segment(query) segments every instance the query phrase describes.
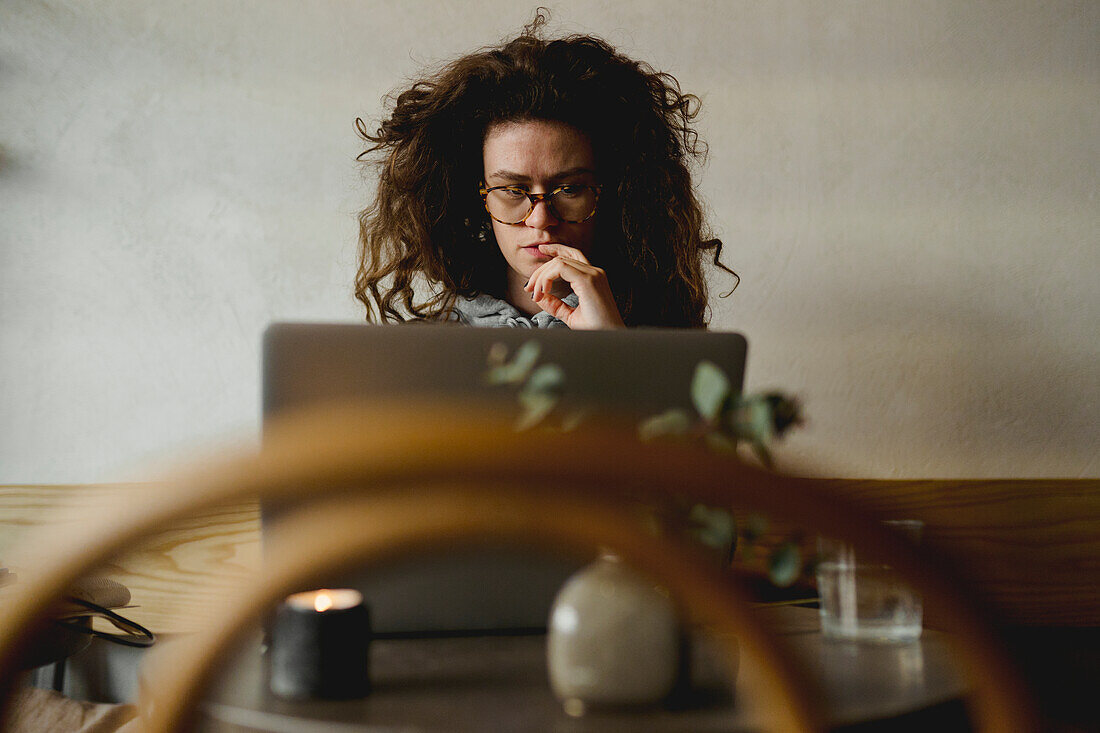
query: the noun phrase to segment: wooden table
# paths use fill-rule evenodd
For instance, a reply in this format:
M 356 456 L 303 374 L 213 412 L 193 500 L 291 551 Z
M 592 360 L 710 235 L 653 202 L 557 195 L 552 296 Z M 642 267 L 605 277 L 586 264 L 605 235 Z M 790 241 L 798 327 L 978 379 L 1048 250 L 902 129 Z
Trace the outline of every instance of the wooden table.
M 733 669 L 718 655 L 712 640 L 700 639 L 693 644 L 692 673 L 696 688 L 677 704 L 643 710 L 596 711 L 578 719 L 567 717 L 548 686 L 545 664 L 545 637 L 537 635 L 375 640 L 370 661 L 374 691 L 363 700 L 290 702 L 273 697 L 267 689 L 264 658 L 255 637 L 231 660 L 202 707 L 202 730 L 219 731 L 255 730 L 330 733 L 358 731 L 435 731 L 439 730 L 508 731 L 546 730 L 582 733 L 611 730 L 706 731 L 759 729 L 766 715 L 751 704 L 754 670 L 743 664 Z M 959 714 L 951 702 L 961 700 L 966 688 L 952 666 L 945 635 L 927 629 L 920 643 L 896 646 L 878 646 L 826 641 L 820 636 L 816 609 L 782 607 L 761 609 L 762 616 L 814 673 L 820 684 L 830 723 L 835 726 L 896 717 L 939 707 Z M 735 677 L 737 694 L 731 694 L 730 676 Z

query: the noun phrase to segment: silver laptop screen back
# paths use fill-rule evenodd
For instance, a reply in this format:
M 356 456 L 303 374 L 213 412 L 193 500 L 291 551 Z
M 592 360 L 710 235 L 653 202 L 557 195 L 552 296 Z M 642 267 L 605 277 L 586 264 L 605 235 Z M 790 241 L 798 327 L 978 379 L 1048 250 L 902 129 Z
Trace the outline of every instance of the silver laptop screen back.
M 740 334 L 663 329 L 585 332 L 562 329 L 479 329 L 447 324 L 376 325 L 277 323 L 266 329 L 263 345 L 263 406 L 265 422 L 295 408 L 341 399 L 356 400 L 413 398 L 494 404 L 522 415 L 517 398 L 518 384 L 494 384 L 486 378 L 495 362 L 513 363 L 522 349 L 537 365 L 557 365 L 564 376 L 556 419 L 581 413 L 615 415 L 638 421 L 675 407 L 691 410 L 690 381 L 699 362 L 707 359 L 724 370 L 735 390 L 742 387 L 747 342 Z M 577 561 L 509 548 L 456 548 L 445 557 L 413 558 L 346 581 L 363 592 L 370 607 L 375 630 L 383 633 L 472 632 L 544 628 L 555 592 L 577 565 Z M 263 524 L 273 521 L 281 509 L 265 503 Z

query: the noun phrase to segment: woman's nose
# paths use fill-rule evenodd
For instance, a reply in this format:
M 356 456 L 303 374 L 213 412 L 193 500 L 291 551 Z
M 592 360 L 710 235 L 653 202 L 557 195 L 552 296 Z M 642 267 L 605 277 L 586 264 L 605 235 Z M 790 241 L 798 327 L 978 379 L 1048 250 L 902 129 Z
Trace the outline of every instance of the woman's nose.
M 538 229 L 545 229 L 556 224 L 560 221 L 554 214 L 547 201 L 544 200 L 536 202 L 525 222 L 527 226 Z

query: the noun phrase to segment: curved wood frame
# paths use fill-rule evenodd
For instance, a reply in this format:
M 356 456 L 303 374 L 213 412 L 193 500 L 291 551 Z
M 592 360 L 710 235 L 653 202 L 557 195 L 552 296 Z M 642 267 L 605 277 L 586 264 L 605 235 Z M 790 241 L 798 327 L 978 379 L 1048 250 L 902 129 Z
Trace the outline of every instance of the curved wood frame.
M 569 495 L 550 498 L 515 492 L 512 486 L 484 488 L 442 487 L 380 497 L 337 498 L 297 511 L 271 529 L 263 576 L 239 592 L 220 614 L 217 626 L 173 643 L 170 656 L 153 657 L 144 679 L 142 708 L 149 733 L 185 730 L 221 652 L 233 646 L 268 607 L 322 574 L 342 572 L 413 552 L 428 552 L 488 538 L 519 544 L 571 550 L 592 550 L 601 545 L 617 551 L 634 566 L 663 583 L 706 624 L 718 630 L 732 657 L 740 652 L 758 662 L 762 671 L 760 695 L 768 710 L 776 711 L 775 730 L 812 731 L 825 729 L 813 686 L 774 638 L 769 635 L 725 575 L 698 557 L 698 550 L 646 534 L 629 509 L 601 499 Z
M 924 596 L 927 616 L 952 634 L 963 670 L 974 688 L 973 708 L 979 723 L 993 730 L 1029 730 L 1037 725 L 1031 698 L 975 601 L 962 595 L 949 565 L 925 556 L 877 524 L 871 516 L 822 491 L 814 480 L 778 476 L 699 448 L 673 444 L 639 444 L 632 429 L 588 429 L 582 439 L 568 434 L 538 434 L 538 452 L 531 452 L 532 433 L 516 433 L 499 415 L 476 408 L 377 403 L 368 405 L 321 405 L 287 417 L 266 433 L 263 452 L 217 463 L 180 475 L 164 494 L 122 507 L 109 507 L 77 528 L 69 527 L 43 532 L 42 547 L 51 547 L 52 556 L 40 565 L 38 575 L 16 585 L 0 623 L 0 693 L 8 694 L 17 658 L 46 606 L 75 578 L 125 550 L 129 543 L 186 514 L 249 496 L 289 499 L 351 491 L 363 486 L 451 484 L 457 476 L 467 483 L 527 482 L 524 489 L 557 497 L 577 487 L 607 495 L 671 492 L 701 502 L 749 506 L 861 546 L 872 546 Z

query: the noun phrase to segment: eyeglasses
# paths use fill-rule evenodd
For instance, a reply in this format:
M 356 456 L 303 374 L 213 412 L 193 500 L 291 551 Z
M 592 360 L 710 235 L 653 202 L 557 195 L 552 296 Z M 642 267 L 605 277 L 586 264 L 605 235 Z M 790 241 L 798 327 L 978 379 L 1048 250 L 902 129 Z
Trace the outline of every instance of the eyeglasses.
M 545 201 L 556 219 L 566 223 L 581 223 L 594 215 L 601 189 L 600 185 L 574 184 L 567 184 L 559 186 L 548 192 L 538 194 L 529 192 L 519 186 L 502 186 L 488 187 L 482 182 L 479 191 L 485 203 L 485 207 L 491 218 L 500 223 L 512 225 L 525 222 L 539 201 Z

